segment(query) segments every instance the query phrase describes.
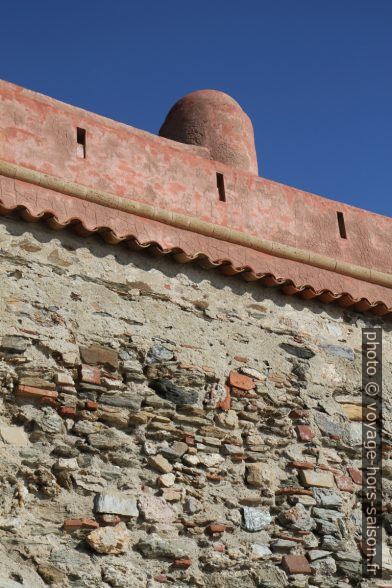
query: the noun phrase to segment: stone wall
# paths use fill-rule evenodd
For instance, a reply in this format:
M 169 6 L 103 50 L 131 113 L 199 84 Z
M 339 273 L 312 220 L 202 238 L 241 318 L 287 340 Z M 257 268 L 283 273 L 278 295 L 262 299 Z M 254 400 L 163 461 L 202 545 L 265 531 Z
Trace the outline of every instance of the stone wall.
M 359 543 L 361 526 L 361 452 L 360 443 L 361 327 L 384 325 L 384 349 L 385 505 L 389 507 L 392 473 L 391 446 L 391 325 L 376 318 L 283 296 L 278 291 L 165 258 L 132 251 L 122 245 L 113 247 L 92 236 L 84 240 L 68 232 L 54 233 L 41 224 L 27 224 L 15 218 L 0 219 L 0 378 L 1 394 L 0 417 L 1 485 L 0 530 L 0 587 L 124 587 L 193 586 L 213 588 L 379 586 L 361 579 Z M 392 576 L 388 534 L 392 519 L 385 513 L 384 565 L 387 582 Z

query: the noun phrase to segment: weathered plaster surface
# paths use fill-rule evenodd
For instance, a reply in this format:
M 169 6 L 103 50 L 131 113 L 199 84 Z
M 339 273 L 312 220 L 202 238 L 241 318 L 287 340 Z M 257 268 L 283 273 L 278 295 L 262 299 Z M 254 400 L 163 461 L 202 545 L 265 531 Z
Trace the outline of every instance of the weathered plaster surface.
M 149 134 L 9 84 L 1 82 L 1 125 L 0 158 L 94 188 L 108 191 L 119 196 L 128 197 L 285 244 L 301 248 L 387 273 L 391 271 L 391 219 L 284 186 L 206 158 L 205 149 L 181 144 Z M 163 249 L 179 247 L 191 258 L 201 252 L 215 262 L 230 260 L 235 268 L 249 267 L 256 273 L 269 273 L 279 279 L 290 279 L 298 289 L 308 284 L 316 291 L 328 290 L 336 294 L 348 293 L 352 299 L 364 298 L 373 303 L 381 301 L 389 308 L 392 304 L 391 290 L 298 263 L 274 257 L 170 227 L 89 204 L 35 187 L 1 178 L 1 199 L 4 207 L 25 206 L 35 215 L 48 212 L 66 222 L 75 217 L 92 230 L 106 225 L 119 237 L 133 235 L 141 242 L 158 242 Z M 77 126 L 87 129 L 86 159 L 77 158 L 76 131 Z M 225 174 L 226 202 L 219 202 L 216 185 L 216 172 Z M 336 215 L 337 211 L 344 213 L 348 239 L 342 239 L 339 235 Z

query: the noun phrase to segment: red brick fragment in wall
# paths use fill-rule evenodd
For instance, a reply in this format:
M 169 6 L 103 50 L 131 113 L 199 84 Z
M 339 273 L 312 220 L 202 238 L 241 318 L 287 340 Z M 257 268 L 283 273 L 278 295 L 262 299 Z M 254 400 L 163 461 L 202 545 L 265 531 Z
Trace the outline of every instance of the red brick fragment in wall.
M 184 442 L 188 445 L 190 446 L 194 446 L 195 444 L 195 438 L 190 435 L 186 435 L 184 438 Z
M 285 555 L 282 559 L 282 563 L 285 570 L 289 575 L 296 574 L 311 574 L 310 566 L 308 560 L 302 555 Z
M 19 385 L 16 389 L 15 393 L 18 395 L 27 396 L 34 398 L 42 398 L 42 397 L 55 399 L 59 396 L 57 391 L 42 389 L 24 385 Z
M 63 524 L 64 528 L 68 530 L 75 530 L 81 528 L 87 528 L 91 529 L 98 528 L 99 524 L 95 520 L 87 518 L 82 518 L 84 519 L 66 519 Z
M 81 382 L 92 384 L 100 385 L 101 381 L 101 374 L 99 368 L 90 366 L 85 364 L 79 365 L 79 378 Z
M 75 407 L 61 406 L 58 411 L 60 415 L 60 416 L 69 417 L 74 417 L 76 414 L 76 409 Z
M 339 490 L 352 493 L 353 491 L 354 493 L 354 487 L 353 487 L 351 478 L 347 476 L 339 475 L 335 475 L 335 481 L 337 486 Z
M 211 523 L 207 528 L 208 533 L 213 534 L 219 534 L 224 533 L 225 529 L 225 527 L 223 524 L 217 523 Z
M 347 471 L 349 474 L 354 483 L 358 485 L 362 485 L 363 481 L 362 480 L 362 472 L 355 468 L 349 467 L 348 466 Z
M 306 425 L 297 425 L 296 430 L 300 441 L 305 442 L 311 441 L 315 436 L 315 433 Z
M 98 403 L 94 401 L 90 400 L 87 400 L 85 404 L 85 408 L 90 411 L 94 411 L 98 409 Z
M 248 376 L 239 373 L 235 371 L 231 371 L 229 375 L 229 381 L 230 385 L 244 391 L 248 391 L 255 388 L 255 384 L 253 380 Z
M 173 562 L 173 566 L 177 568 L 186 569 L 192 565 L 192 560 L 188 559 L 178 559 Z
M 230 410 L 231 404 L 231 397 L 230 390 L 229 386 L 225 385 L 225 389 L 226 395 L 224 399 L 218 403 L 218 408 L 220 408 L 225 411 L 226 411 Z

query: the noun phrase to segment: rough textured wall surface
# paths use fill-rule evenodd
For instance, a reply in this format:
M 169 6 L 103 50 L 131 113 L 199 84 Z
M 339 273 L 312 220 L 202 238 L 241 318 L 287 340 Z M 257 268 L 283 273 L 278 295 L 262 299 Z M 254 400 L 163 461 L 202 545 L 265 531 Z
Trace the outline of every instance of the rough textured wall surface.
M 160 586 L 249 588 L 377 586 L 361 579 L 359 543 L 361 524 L 360 496 L 361 468 L 360 431 L 361 326 L 379 324 L 384 326 L 385 505 L 389 504 L 391 489 L 391 327 L 378 319 L 288 298 L 272 290 L 166 259 L 133 252 L 122 246 L 111 247 L 92 237 L 84 240 L 69 233 L 54 233 L 41 224 L 31 225 L 9 217 L 0 223 L 0 389 L 0 487 L 0 585 L 8 588 L 45 586 L 151 588 Z M 387 582 L 392 576 L 392 563 L 389 550 L 390 514 L 385 512 L 384 565 Z

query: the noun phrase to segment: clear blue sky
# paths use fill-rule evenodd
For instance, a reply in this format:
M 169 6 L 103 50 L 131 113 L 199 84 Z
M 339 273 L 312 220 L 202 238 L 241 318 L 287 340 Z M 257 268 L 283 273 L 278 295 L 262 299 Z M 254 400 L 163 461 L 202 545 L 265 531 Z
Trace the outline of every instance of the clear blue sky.
M 206 88 L 223 90 L 236 98 L 252 119 L 255 129 L 260 175 L 392 217 L 392 0 L 122 0 L 15 1 L 3 3 L 0 42 L 1 78 L 154 133 L 158 130 L 168 110 L 176 100 L 192 90 Z

